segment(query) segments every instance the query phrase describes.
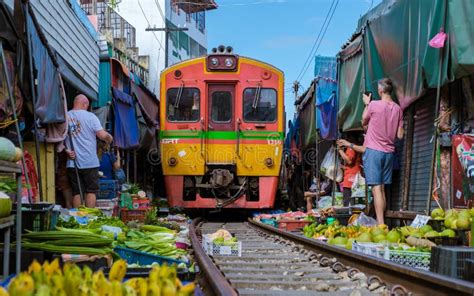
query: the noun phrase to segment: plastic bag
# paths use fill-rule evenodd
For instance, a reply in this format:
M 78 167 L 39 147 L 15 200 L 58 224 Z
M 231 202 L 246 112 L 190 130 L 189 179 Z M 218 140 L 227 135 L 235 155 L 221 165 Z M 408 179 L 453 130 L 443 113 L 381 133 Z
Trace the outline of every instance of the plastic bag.
M 362 212 L 361 213 L 359 216 L 351 225 L 360 226 L 369 226 L 367 227 L 375 226 L 377 225 L 377 221 L 373 218 L 366 215 L 364 214 L 366 213 Z
M 326 154 L 323 159 L 321 163 L 321 168 L 320 166 L 321 173 L 323 173 L 325 175 L 329 168 L 334 166 L 335 150 L 333 146 L 331 146 Z
M 321 164 L 321 173 L 325 175 L 325 177 L 331 180 L 335 179 L 334 178 L 334 175 L 336 151 L 334 147 L 330 147 L 330 148 L 326 154 Z M 335 180 L 337 183 L 342 182 L 343 178 L 343 173 L 341 168 L 339 165 L 340 162 L 338 157 L 336 160 L 336 165 L 337 169 L 336 174 L 336 180 Z
M 318 208 L 321 209 L 327 208 L 332 206 L 332 197 L 330 196 L 324 196 L 320 198 L 318 202 Z
M 365 189 L 366 189 L 365 178 L 362 177 L 360 173 L 357 173 L 355 177 L 354 178 L 351 190 L 352 192 L 352 197 L 359 197 L 357 198 L 365 197 L 366 194 Z

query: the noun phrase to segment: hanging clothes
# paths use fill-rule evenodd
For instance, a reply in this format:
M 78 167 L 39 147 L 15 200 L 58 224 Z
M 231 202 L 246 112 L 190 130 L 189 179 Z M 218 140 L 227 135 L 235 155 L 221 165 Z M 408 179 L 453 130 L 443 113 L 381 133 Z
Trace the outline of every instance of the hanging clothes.
M 36 91 L 37 100 L 35 106 L 36 111 L 41 124 L 62 123 L 66 122 L 66 116 L 64 102 L 61 96 L 58 70 L 48 52 L 40 37 L 32 19 L 31 16 L 28 16 L 27 23 L 29 36 L 31 41 L 33 64 L 34 69 L 36 73 L 37 84 Z
M 317 120 L 316 125 L 320 132 L 320 138 L 327 140 L 333 140 L 337 139 L 337 83 L 336 79 L 337 75 L 337 59 L 334 57 L 325 57 L 320 56 L 316 57 L 315 76 L 317 77 L 316 94 L 316 116 Z
M 121 149 L 133 149 L 139 147 L 139 132 L 137 120 L 135 112 L 135 106 L 133 97 L 115 88 L 112 89 L 114 99 L 113 103 L 114 109 L 114 141 L 116 146 Z
M 101 107 L 93 110 L 92 113 L 94 113 L 98 118 L 100 122 L 102 127 L 105 129 L 108 127 L 106 126 L 108 121 L 110 109 L 110 107 L 108 104 L 107 106 Z
M 330 99 L 325 102 L 321 104 L 317 104 L 317 125 L 319 129 L 321 138 L 328 140 L 337 140 L 337 117 L 336 96 L 334 92 Z

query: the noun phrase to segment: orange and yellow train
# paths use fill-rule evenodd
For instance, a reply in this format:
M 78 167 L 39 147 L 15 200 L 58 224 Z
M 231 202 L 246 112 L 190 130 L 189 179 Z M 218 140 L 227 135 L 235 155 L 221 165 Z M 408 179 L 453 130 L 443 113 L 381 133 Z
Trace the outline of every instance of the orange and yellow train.
M 235 55 L 230 47 L 220 46 L 207 56 L 181 62 L 166 69 L 161 73 L 160 134 L 161 157 L 168 202 L 171 207 L 188 208 L 272 208 L 275 202 L 282 159 L 285 123 L 284 106 L 284 79 L 282 71 L 268 64 L 249 58 Z

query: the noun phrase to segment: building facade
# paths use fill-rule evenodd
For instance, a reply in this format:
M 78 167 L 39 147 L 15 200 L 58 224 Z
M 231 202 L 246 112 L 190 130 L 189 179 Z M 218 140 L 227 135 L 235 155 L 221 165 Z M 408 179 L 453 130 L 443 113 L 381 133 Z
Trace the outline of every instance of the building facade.
M 180 61 L 204 55 L 207 53 L 207 33 L 206 29 L 205 16 L 207 10 L 216 8 L 218 6 L 211 0 L 192 1 L 172 0 L 127 0 L 119 2 L 116 10 L 136 28 L 136 44 L 140 49 L 140 54 L 149 55 L 149 80 L 147 85 L 150 90 L 157 94 L 159 91 L 159 74 L 167 65 L 171 65 Z M 160 29 L 155 31 L 146 31 L 147 28 Z M 186 31 L 178 30 L 186 27 Z M 164 29 L 169 29 L 168 34 Z

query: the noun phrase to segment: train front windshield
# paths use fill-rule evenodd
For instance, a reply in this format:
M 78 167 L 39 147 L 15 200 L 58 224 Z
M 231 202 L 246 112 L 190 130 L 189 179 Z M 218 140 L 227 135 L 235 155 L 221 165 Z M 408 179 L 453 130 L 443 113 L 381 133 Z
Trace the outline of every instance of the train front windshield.
M 249 122 L 272 122 L 276 121 L 277 111 L 277 94 L 276 90 L 268 88 L 261 88 L 259 92 L 257 88 L 248 88 L 244 90 L 243 98 L 244 114 L 244 121 Z
M 200 93 L 198 88 L 170 88 L 167 93 L 167 115 L 168 121 L 175 122 L 195 122 L 199 120 L 200 114 Z

